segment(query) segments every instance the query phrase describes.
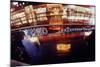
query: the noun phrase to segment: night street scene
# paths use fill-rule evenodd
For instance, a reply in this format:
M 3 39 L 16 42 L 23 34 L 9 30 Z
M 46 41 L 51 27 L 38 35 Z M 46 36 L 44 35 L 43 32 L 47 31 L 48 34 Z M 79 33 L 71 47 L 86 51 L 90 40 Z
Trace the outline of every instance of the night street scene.
M 69 4 L 54 3 L 38 2 L 19 1 L 11 1 L 11 6 L 10 11 L 11 21 L 10 25 L 11 25 L 11 67 L 22 66 L 36 65 L 51 64 L 63 63 L 82 62 L 95 61 L 95 6 L 93 5 L 87 5 Z

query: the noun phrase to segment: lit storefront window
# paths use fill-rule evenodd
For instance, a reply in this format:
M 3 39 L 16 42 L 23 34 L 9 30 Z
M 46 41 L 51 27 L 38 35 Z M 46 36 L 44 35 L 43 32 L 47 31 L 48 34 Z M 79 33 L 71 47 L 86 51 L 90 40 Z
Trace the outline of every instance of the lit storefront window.
M 16 25 L 21 25 L 21 23 L 19 22 L 17 22 Z
M 79 21 L 85 21 L 83 20 L 88 21 L 89 21 L 91 17 L 91 15 L 90 8 L 88 8 L 80 6 L 76 6 L 72 5 L 74 6 L 70 5 L 72 6 L 68 5 L 64 8 L 64 13 L 62 13 L 66 15 L 64 15 L 65 17 L 66 18 L 62 17 L 64 19 L 66 19 L 71 22 L 72 20 L 72 22 L 77 21 L 81 22 Z M 65 12 L 66 10 L 66 13 Z
M 26 6 L 25 9 L 27 19 L 29 23 L 34 23 L 34 25 L 36 21 L 35 17 L 34 10 L 32 5 L 28 5 L 30 6 Z
M 43 21 L 47 20 L 46 14 L 45 13 L 43 14 L 38 14 L 37 17 L 38 22 L 39 21 Z
M 62 19 L 67 19 L 67 11 L 66 13 L 67 9 L 68 8 L 64 7 L 62 15 Z
M 88 24 L 93 24 L 94 22 L 94 17 L 93 17 L 94 15 L 92 11 L 93 11 L 93 8 L 81 6 L 75 5 L 70 5 L 54 4 L 45 4 L 41 5 L 36 5 L 38 6 L 33 5 L 29 5 L 25 6 L 21 5 L 23 8 L 16 10 L 16 8 L 10 8 L 15 10 L 11 12 L 11 23 L 14 23 L 11 25 L 15 25 L 15 26 L 17 25 L 15 24 L 24 26 L 29 25 L 34 25 L 32 26 L 37 25 L 41 25 L 46 24 L 55 25 L 68 24 L 66 23 L 70 24 L 68 23 L 72 24 L 76 24 L 77 26 L 77 22 L 79 24 L 87 23 Z
M 43 13 L 47 11 L 45 7 L 41 8 L 37 8 L 36 10 L 36 13 Z
M 22 9 L 23 10 L 16 11 L 11 15 L 11 19 L 14 25 L 21 25 L 25 23 L 27 23 L 26 16 L 24 10 Z
M 49 17 L 49 24 L 53 25 L 54 23 L 54 25 L 59 24 L 63 24 L 62 16 L 63 12 L 63 8 L 61 4 L 48 4 Z
M 43 7 L 39 8 L 38 8 L 34 11 L 36 11 L 37 20 L 39 21 L 43 21 L 47 20 L 47 14 L 46 16 L 47 9 Z
M 59 43 L 58 45 L 57 43 L 56 49 L 58 54 L 68 54 L 66 53 L 70 52 L 71 46 L 71 44 L 67 44 Z

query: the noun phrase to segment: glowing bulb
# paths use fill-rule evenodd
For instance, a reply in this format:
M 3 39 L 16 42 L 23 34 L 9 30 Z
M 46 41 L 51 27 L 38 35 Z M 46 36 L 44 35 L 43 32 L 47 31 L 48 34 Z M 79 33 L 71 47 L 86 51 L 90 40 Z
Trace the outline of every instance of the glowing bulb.
M 23 4 L 18 4 L 21 6 Z
M 25 4 L 23 1 L 23 6 Z
M 37 37 L 31 37 L 28 39 L 32 42 L 34 42 L 38 44 L 39 45 L 40 45 L 39 38 Z
M 87 31 L 89 32 L 84 32 L 85 36 L 88 36 L 92 34 L 92 31 Z
M 36 42 L 39 41 L 38 37 L 30 37 L 30 41 L 32 42 Z
M 13 5 L 18 5 L 18 2 L 13 2 Z

